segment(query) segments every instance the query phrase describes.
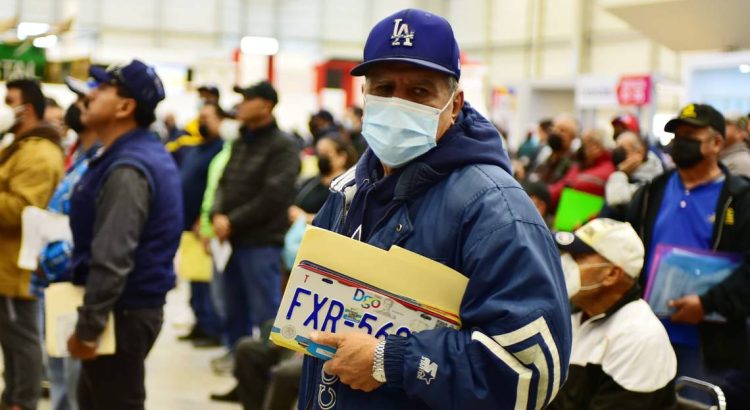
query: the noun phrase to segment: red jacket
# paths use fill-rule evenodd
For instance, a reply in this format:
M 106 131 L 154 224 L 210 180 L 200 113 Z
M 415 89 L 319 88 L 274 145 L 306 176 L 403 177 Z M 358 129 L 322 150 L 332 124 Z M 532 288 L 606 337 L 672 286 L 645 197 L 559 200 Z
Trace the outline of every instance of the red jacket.
M 567 172 L 562 179 L 550 186 L 550 192 L 552 200 L 552 208 L 556 209 L 559 200 L 563 189 L 569 187 L 584 192 L 600 196 L 604 196 L 606 182 L 608 178 L 616 169 L 611 159 L 611 154 L 608 152 L 603 152 L 590 167 L 582 168 L 581 164 L 574 164 Z

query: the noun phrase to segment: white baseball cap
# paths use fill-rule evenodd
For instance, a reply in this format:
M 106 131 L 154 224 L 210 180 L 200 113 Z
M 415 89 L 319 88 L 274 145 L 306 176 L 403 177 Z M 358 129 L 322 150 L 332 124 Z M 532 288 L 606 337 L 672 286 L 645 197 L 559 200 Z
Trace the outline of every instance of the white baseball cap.
M 622 269 L 632 278 L 638 278 L 643 266 L 645 251 L 644 246 L 639 236 L 629 223 L 603 218 L 598 218 L 587 223 L 573 233 L 569 232 L 557 232 L 553 235 L 559 248 L 572 254 L 587 253 L 596 253 Z

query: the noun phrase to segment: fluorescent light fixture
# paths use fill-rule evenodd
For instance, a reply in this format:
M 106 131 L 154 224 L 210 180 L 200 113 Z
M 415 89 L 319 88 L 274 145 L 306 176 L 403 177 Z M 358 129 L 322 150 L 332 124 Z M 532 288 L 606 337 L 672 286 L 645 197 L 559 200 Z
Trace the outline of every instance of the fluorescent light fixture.
M 17 36 L 19 40 L 25 40 L 27 37 L 40 35 L 45 33 L 50 30 L 50 25 L 45 23 L 25 22 L 21 22 L 17 28 Z
M 742 64 L 740 65 L 739 66 L 739 71 L 744 74 L 746 74 L 750 73 L 750 64 Z
M 279 49 L 279 44 L 277 39 L 270 37 L 262 37 L 246 36 L 241 39 L 240 46 L 241 51 L 246 54 L 261 55 L 275 55 Z
M 57 45 L 58 38 L 56 35 L 50 35 L 41 37 L 34 39 L 33 44 L 35 47 L 42 48 L 51 48 Z

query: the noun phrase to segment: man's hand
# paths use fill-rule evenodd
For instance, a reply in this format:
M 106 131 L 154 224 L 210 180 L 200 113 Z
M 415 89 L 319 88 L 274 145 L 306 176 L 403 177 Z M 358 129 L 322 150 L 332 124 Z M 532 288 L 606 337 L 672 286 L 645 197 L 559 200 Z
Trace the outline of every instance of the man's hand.
M 98 343 L 96 342 L 89 343 L 89 342 L 84 343 L 83 341 L 79 340 L 74 333 L 68 340 L 67 345 L 68 345 L 68 349 L 72 357 L 82 360 L 89 360 L 97 357 L 96 349 L 97 350 Z
M 688 295 L 676 300 L 669 301 L 669 306 L 677 309 L 671 317 L 671 321 L 675 323 L 697 324 L 703 321 L 705 314 L 700 298 L 696 295 Z
M 229 219 L 226 215 L 220 214 L 215 214 L 213 217 L 213 225 L 214 231 L 218 239 L 222 242 L 228 239 L 230 235 L 231 231 L 231 224 Z
M 374 352 L 379 340 L 372 336 L 364 333 L 335 334 L 324 332 L 313 332 L 310 336 L 311 340 L 317 343 L 335 347 L 337 351 L 333 357 L 325 363 L 323 369 L 326 373 L 338 376 L 341 382 L 354 389 L 370 392 L 383 385 L 372 377 Z
M 641 164 L 641 159 L 637 155 L 629 154 L 624 161 L 621 162 L 618 166 L 618 170 L 623 172 L 628 175 L 632 175 L 632 174 Z
M 289 207 L 288 212 L 289 223 L 293 223 L 302 215 L 306 215 L 306 213 L 300 208 L 296 206 L 293 205 Z

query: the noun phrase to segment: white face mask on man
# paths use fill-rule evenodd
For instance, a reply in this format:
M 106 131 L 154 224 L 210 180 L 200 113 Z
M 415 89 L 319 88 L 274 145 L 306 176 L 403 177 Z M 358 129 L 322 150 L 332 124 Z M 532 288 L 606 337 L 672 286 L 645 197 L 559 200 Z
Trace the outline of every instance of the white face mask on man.
M 0 135 L 1 135 L 9 131 L 16 124 L 17 120 L 17 116 L 24 112 L 25 107 L 21 106 L 14 108 L 4 103 L 0 103 Z
M 581 268 L 594 268 L 598 267 L 611 266 L 611 263 L 599 263 L 579 265 L 570 253 L 563 253 L 561 256 L 561 262 L 565 280 L 566 288 L 569 299 L 571 299 L 582 291 L 586 291 L 596 289 L 602 286 L 603 282 L 581 286 Z
M 393 168 L 398 168 L 436 147 L 437 143 L 437 134 L 440 114 L 452 104 L 455 95 L 454 91 L 442 109 L 429 106 L 394 97 L 381 97 L 368 94 L 365 99 L 362 133 L 369 146 L 384 165 Z
M 222 139 L 227 142 L 232 142 L 238 139 L 240 135 L 240 130 L 241 124 L 239 121 L 232 119 L 223 119 L 219 127 L 219 134 Z

